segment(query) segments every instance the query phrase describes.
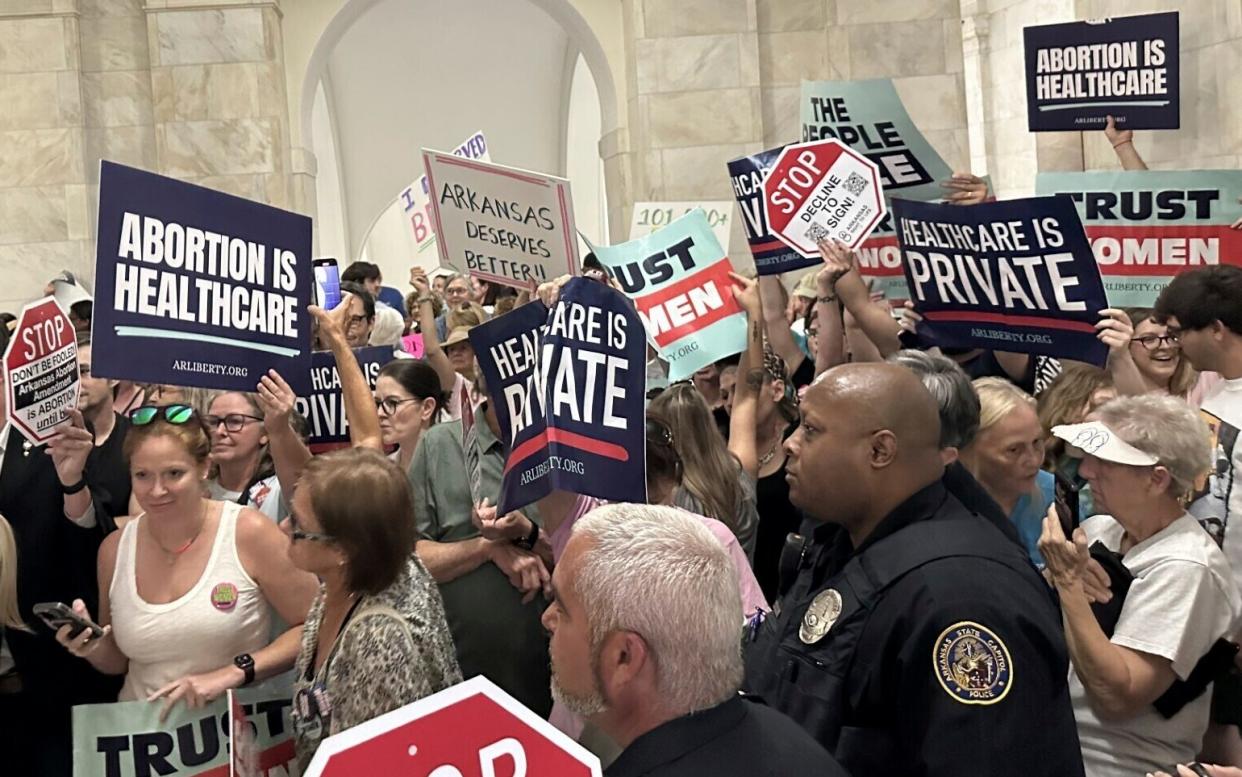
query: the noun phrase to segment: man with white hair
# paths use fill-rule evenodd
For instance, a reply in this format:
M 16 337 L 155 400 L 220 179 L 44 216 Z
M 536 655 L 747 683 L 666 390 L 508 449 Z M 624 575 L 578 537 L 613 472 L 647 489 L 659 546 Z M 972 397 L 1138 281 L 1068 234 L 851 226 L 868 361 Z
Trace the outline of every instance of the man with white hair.
M 810 774 L 827 777 L 846 774 L 811 737 L 784 715 L 737 695 L 742 678 L 740 596 L 731 559 L 716 538 L 695 518 L 674 508 L 652 505 L 618 504 L 601 507 L 579 519 L 553 576 L 554 601 L 542 618 L 551 635 L 552 689 L 554 698 L 595 725 L 624 749 L 605 773 L 611 777 L 679 775 L 771 775 Z

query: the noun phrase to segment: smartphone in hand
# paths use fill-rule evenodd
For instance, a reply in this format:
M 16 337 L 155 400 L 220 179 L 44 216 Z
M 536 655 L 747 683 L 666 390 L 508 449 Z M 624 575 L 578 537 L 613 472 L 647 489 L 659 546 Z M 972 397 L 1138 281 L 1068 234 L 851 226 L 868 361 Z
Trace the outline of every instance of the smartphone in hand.
M 45 602 L 35 604 L 32 609 L 34 613 L 54 632 L 65 626 L 71 626 L 70 637 L 75 638 L 86 630 L 90 630 L 92 640 L 104 636 L 104 629 L 89 619 L 80 615 L 67 605 L 60 602 Z
M 340 279 L 338 261 L 334 258 L 317 258 L 312 261 L 313 274 L 314 278 L 315 304 L 325 310 L 332 310 L 341 303 Z

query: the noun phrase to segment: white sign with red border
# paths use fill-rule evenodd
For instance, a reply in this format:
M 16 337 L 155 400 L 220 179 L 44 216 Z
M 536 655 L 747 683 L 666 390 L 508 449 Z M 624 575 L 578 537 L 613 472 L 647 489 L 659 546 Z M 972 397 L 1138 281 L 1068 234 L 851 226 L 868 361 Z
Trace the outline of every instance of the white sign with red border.
M 885 215 L 886 209 L 878 168 L 866 158 L 839 141 L 829 140 L 790 145 L 785 148 L 763 181 L 764 200 L 770 231 L 790 247 L 807 257 L 818 256 L 817 241 L 821 239 L 837 239 L 854 249 L 867 237 Z
M 23 307 L 4 359 L 6 386 L 6 418 L 31 442 L 40 446 L 50 440 L 59 429 L 70 422 L 69 411 L 77 407 L 80 388 L 80 375 L 77 360 L 76 332 L 67 315 L 54 298 L 49 296 Z
M 323 740 L 303 777 L 355 777 L 359 775 L 407 775 L 411 777 L 461 777 L 465 775 L 512 775 L 516 777 L 602 777 L 599 759 L 485 678 L 478 676 Z
M 431 202 L 441 263 L 462 268 L 481 279 L 529 289 L 565 273 L 577 274 L 578 262 L 575 226 L 569 181 L 561 178 L 423 149 L 423 158 L 430 187 Z

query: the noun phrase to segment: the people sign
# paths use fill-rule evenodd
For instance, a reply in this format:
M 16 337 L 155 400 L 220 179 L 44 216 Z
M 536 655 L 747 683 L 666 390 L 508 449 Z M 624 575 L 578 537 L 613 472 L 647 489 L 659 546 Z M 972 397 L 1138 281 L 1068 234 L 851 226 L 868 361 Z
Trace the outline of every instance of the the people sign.
M 69 410 L 76 408 L 80 387 L 75 331 L 67 316 L 53 297 L 47 297 L 22 308 L 15 331 L 4 358 L 6 381 L 7 419 L 33 444 L 44 444 L 55 434 L 59 427 L 69 422 Z
M 1029 130 L 1034 131 L 1087 130 L 1103 128 L 1110 114 L 1120 129 L 1174 129 L 1179 127 L 1179 16 L 1174 12 L 1026 27 L 1024 35 Z
M 485 280 L 529 289 L 565 273 L 576 274 L 578 265 L 575 227 L 569 180 L 461 157 L 423 148 L 423 158 L 431 191 L 432 210 L 442 264 L 459 267 Z
M 470 338 L 497 415 L 507 455 L 498 506 L 501 515 L 532 503 L 556 489 L 614 501 L 646 502 L 644 406 L 646 345 L 642 323 L 630 302 L 619 292 L 599 282 L 579 277 L 567 282 L 550 311 L 538 300 L 471 329 Z
M 416 777 L 602 777 L 599 759 L 481 675 L 323 740 L 303 777 L 356 777 L 360 775 L 406 775 Z
M 273 367 L 289 379 L 295 391 L 303 387 L 310 366 L 311 320 L 306 312 L 312 281 L 310 218 L 166 177 L 103 161 L 100 182 L 92 370 L 99 377 L 225 390 L 253 391 L 260 377 Z
M 866 238 L 885 214 L 886 209 L 878 168 L 868 159 L 837 140 L 788 145 L 781 153 L 763 182 L 764 202 L 770 231 L 792 248 L 807 257 L 818 256 L 817 241 L 824 239 L 837 239 L 854 249 Z
M 1097 339 L 1095 325 L 1107 303 L 1101 277 L 1073 203 L 1067 196 L 1009 200 L 966 207 L 893 200 L 893 214 L 911 297 L 923 319 L 916 332 L 924 346 L 981 348 L 1064 357 L 1103 366 L 1108 349 Z

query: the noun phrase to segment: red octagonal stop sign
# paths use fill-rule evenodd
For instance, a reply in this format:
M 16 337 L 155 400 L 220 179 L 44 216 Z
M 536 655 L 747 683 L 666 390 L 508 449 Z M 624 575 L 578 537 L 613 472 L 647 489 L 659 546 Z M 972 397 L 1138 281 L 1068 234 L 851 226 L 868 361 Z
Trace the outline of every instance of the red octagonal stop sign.
M 796 251 L 807 257 L 818 256 L 816 242 L 821 239 L 837 239 L 854 249 L 867 237 L 884 216 L 886 210 L 878 168 L 871 162 L 836 139 L 786 146 L 763 181 L 764 203 L 771 232 Z
M 303 777 L 357 777 L 361 775 L 401 775 L 405 777 L 602 777 L 599 759 L 483 677 L 479 676 L 324 740 Z
M 46 443 L 61 426 L 69 422 L 68 412 L 77 406 L 80 384 L 75 331 L 68 317 L 54 298 L 50 296 L 23 307 L 4 359 L 6 386 L 6 417 L 27 439 L 36 444 Z

